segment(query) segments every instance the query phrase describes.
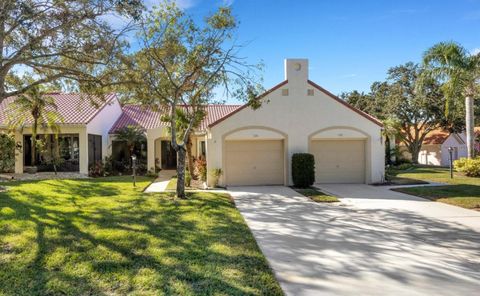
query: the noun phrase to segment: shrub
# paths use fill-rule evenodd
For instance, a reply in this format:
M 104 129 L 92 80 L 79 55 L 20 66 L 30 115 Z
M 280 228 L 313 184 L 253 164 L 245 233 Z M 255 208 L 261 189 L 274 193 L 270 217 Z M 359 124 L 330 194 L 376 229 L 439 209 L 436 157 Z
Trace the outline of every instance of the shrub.
M 307 153 L 295 153 L 292 157 L 292 176 L 293 182 L 295 187 L 300 188 L 307 188 L 312 185 L 315 181 L 315 164 L 314 155 Z
M 89 176 L 92 177 L 101 177 L 105 176 L 105 169 L 104 165 L 102 161 L 97 161 L 94 165 L 90 166 L 89 171 Z
M 454 161 L 454 168 L 458 171 L 463 173 L 467 176 L 472 177 L 480 177 L 480 157 L 475 157 L 477 158 L 470 159 L 466 158 L 462 158 Z
M 191 174 L 187 169 L 185 172 L 185 185 L 186 187 L 190 187 L 191 183 L 191 178 L 192 180 Z
M 199 158 L 195 160 L 195 171 L 196 175 L 200 178 L 201 181 L 206 181 L 207 177 L 207 166 L 206 160 L 202 158 Z
M 221 168 L 214 168 L 216 169 L 211 169 L 209 173 L 212 178 L 212 183 L 213 187 L 217 187 L 219 182 L 219 179 L 223 172 Z
M 406 170 L 414 167 L 413 164 L 409 163 L 404 163 L 400 164 L 396 166 L 395 165 L 395 169 L 400 170 Z
M 0 172 L 4 172 L 8 173 L 14 171 L 15 163 L 15 140 L 13 136 L 6 134 L 1 134 L 0 132 L 0 150 L 2 154 L 2 157 L 0 157 Z
M 114 161 L 112 156 L 106 156 L 104 160 L 104 166 L 105 174 L 108 175 L 113 175 L 114 173 Z

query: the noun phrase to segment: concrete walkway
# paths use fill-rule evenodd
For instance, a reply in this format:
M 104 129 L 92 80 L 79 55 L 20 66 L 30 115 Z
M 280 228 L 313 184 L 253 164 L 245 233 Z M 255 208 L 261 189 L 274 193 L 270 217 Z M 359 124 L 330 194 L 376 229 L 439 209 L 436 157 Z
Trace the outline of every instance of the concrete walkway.
M 145 190 L 146 193 L 159 192 L 164 192 L 166 188 L 172 177 L 176 175 L 176 170 L 163 170 L 159 172 L 159 176 L 155 179 L 153 183 L 148 186 Z
M 361 185 L 321 185 L 327 190 L 346 197 L 339 204 L 317 204 L 285 187 L 245 187 L 229 188 L 238 208 L 245 218 L 259 245 L 268 260 L 287 295 L 476 295 L 480 288 L 480 233 L 476 225 L 480 217 L 476 212 L 450 207 L 437 207 L 436 203 L 379 188 Z M 435 214 L 429 213 L 433 206 Z

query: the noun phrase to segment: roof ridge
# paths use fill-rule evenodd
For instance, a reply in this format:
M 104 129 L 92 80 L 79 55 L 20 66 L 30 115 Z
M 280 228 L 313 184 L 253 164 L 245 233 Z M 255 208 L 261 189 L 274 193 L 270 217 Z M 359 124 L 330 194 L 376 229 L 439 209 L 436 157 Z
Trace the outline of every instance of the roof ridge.
M 211 127 L 219 123 L 238 112 L 247 107 L 251 105 L 248 103 L 246 103 L 242 105 L 237 106 L 240 107 L 225 116 L 222 117 L 212 123 L 209 124 L 208 127 Z M 258 100 L 262 98 L 281 87 L 289 82 L 287 81 L 289 80 L 285 80 L 272 87 L 260 95 L 255 98 L 255 100 Z

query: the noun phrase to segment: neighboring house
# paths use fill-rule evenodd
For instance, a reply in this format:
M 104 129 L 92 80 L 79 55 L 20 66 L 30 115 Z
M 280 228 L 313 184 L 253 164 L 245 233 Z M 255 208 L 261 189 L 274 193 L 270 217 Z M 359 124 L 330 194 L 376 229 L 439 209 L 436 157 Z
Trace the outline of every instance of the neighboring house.
M 385 150 L 382 135 L 382 124 L 375 118 L 353 107 L 308 79 L 308 59 L 287 59 L 285 63 L 285 80 L 259 97 L 263 103 L 259 109 L 253 110 L 246 105 L 207 105 L 207 115 L 193 135 L 193 145 L 192 149 L 194 157 L 206 157 L 208 170 L 221 169 L 220 185 L 228 186 L 241 185 L 291 185 L 291 157 L 294 153 L 309 152 L 315 155 L 316 183 L 370 183 L 382 181 L 384 177 L 384 162 Z M 167 123 L 161 121 L 162 112 L 156 112 L 137 105 L 125 105 L 121 109 L 116 99 L 111 103 L 96 109 L 84 118 L 76 131 L 67 130 L 67 133 L 80 135 L 77 141 L 79 148 L 79 170 L 83 173 L 87 173 L 89 152 L 86 140 L 88 134 L 101 135 L 102 149 L 102 158 L 107 155 L 115 157 L 121 149 L 114 136 L 118 130 L 126 126 L 135 125 L 141 126 L 145 131 L 147 142 L 146 149 L 148 169 L 174 169 L 176 165 L 176 156 L 171 146 Z M 23 157 L 16 165 L 16 172 L 23 172 Z M 23 140 L 28 134 L 28 130 L 23 136 L 17 135 L 17 140 Z M 98 131 L 92 132 L 90 125 L 96 126 Z M 114 108 L 115 112 L 102 113 Z M 209 175 L 209 185 L 212 179 Z
M 467 149 L 465 132 L 459 133 L 451 133 L 442 129 L 438 129 L 430 132 L 424 139 L 418 158 L 418 164 L 441 166 L 450 166 L 449 146 L 452 148 L 452 160 L 456 160 L 463 157 L 467 157 Z M 403 154 L 407 159 L 411 159 L 411 154 L 407 152 L 403 144 L 401 149 Z M 479 152 L 480 145 L 478 139 L 475 144 L 475 149 Z M 480 136 L 480 127 L 475 128 L 476 137 Z
M 47 95 L 52 97 L 58 109 L 57 110 L 63 120 L 59 122 L 60 128 L 60 134 L 59 138 L 60 146 L 60 156 L 65 160 L 62 170 L 67 171 L 76 171 L 87 175 L 89 165 L 93 164 L 107 156 L 108 138 L 108 132 L 110 128 L 121 114 L 122 110 L 117 97 L 113 94 L 107 95 L 104 101 L 97 98 L 89 97 L 83 94 L 48 93 Z M 17 153 L 15 165 L 15 173 L 24 173 L 24 166 L 29 166 L 31 163 L 31 122 L 25 122 L 24 126 L 18 129 L 15 133 L 15 139 L 18 147 L 22 147 L 23 153 Z M 7 128 L 8 112 L 8 105 L 14 102 L 15 98 L 7 98 L 0 105 L 0 127 Z M 38 134 L 45 139 L 48 143 L 52 141 L 51 131 L 39 127 Z M 96 102 L 97 106 L 91 103 L 92 101 Z M 54 149 L 51 145 L 49 149 Z M 41 155 L 37 155 L 37 160 L 40 156 Z
M 451 133 L 439 130 L 435 130 L 428 134 L 422 144 L 422 148 L 419 154 L 418 161 L 421 164 L 443 166 L 447 166 L 450 164 L 448 147 L 452 147 L 452 159 L 455 160 L 467 156 L 467 148 L 465 140 L 465 133 L 458 134 L 456 133 Z

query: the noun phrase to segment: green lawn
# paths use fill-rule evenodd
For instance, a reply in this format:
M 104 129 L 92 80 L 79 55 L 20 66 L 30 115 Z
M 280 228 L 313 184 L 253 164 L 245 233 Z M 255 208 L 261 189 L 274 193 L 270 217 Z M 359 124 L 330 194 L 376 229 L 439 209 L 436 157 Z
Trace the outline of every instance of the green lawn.
M 304 189 L 300 188 L 292 188 L 292 189 L 301 194 L 305 196 L 310 198 L 312 201 L 317 202 L 328 202 L 326 203 L 333 202 L 337 202 L 339 201 L 337 197 L 326 194 L 317 189 L 313 188 L 308 188 Z
M 397 191 L 415 195 L 433 200 L 450 204 L 470 209 L 480 210 L 480 178 L 467 177 L 456 172 L 453 179 L 450 179 L 449 169 L 443 168 L 417 167 L 408 170 L 398 171 L 392 171 L 393 174 L 399 177 L 428 181 L 452 184 L 449 186 L 422 187 L 403 188 L 395 189 Z
M 229 196 L 210 193 L 191 193 L 188 200 L 173 200 L 170 193 L 148 195 L 141 192 L 151 179 L 139 178 L 137 190 L 132 188 L 130 177 L 112 177 L 89 180 L 56 180 L 8 183 L 9 191 L 0 193 L 0 295 L 283 295 L 281 290 L 247 226 Z
M 166 186 L 165 190 L 170 191 L 175 191 L 177 186 L 177 178 L 173 177 L 175 178 L 171 178 L 171 179 L 167 185 L 167 188 Z

